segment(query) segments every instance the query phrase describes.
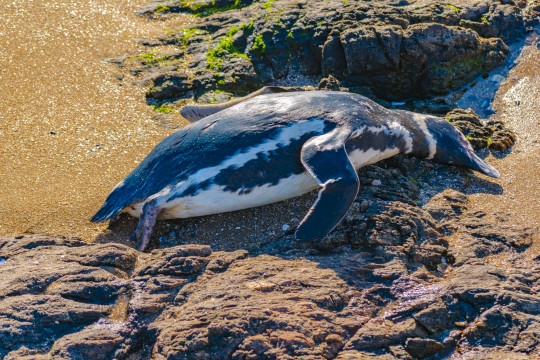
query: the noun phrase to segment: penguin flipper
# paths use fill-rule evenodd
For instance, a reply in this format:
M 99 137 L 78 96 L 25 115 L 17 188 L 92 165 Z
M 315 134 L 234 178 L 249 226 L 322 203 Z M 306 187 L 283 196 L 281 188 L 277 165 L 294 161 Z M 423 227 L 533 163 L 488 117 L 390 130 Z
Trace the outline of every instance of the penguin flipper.
M 360 182 L 355 169 L 349 158 L 345 148 L 345 141 L 350 133 L 349 130 L 338 128 L 329 133 L 312 138 L 304 144 L 301 154 L 301 162 L 308 171 L 316 180 L 321 187 L 318 194 L 318 198 L 300 224 L 295 234 L 298 240 L 307 241 L 320 239 L 332 231 L 343 218 L 355 199 L 359 189 Z
M 209 116 L 235 105 L 257 96 L 266 94 L 286 92 L 304 90 L 301 88 L 293 87 L 271 86 L 266 86 L 243 97 L 231 100 L 220 104 L 200 105 L 188 105 L 181 109 L 180 114 L 190 122 L 195 122 Z

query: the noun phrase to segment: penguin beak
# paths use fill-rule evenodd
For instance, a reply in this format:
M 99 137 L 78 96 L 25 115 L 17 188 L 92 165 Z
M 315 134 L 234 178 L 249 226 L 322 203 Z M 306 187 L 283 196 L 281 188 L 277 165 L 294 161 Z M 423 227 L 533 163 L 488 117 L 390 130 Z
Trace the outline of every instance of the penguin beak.
M 493 167 L 485 162 L 473 152 L 469 154 L 472 161 L 472 165 L 470 167 L 474 170 L 478 171 L 488 176 L 495 178 L 500 178 L 500 173 Z

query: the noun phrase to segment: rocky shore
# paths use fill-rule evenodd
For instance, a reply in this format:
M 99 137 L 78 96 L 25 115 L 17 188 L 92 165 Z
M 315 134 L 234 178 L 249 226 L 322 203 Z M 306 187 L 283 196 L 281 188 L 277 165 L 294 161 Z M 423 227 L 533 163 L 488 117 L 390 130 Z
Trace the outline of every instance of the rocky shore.
M 517 229 L 505 221 L 503 212 L 495 224 L 485 214 L 469 209 L 467 195 L 447 188 L 433 196 L 425 191 L 438 190 L 435 181 L 450 178 L 457 182 L 481 181 L 442 169 L 427 169 L 416 161 L 399 158 L 395 163 L 369 167 L 361 174 L 364 185 L 356 203 L 343 222 L 323 243 L 300 245 L 287 234 L 278 238 L 259 234 L 259 241 L 252 239 L 250 252 L 238 246 L 236 250 L 221 251 L 218 242 L 208 246 L 203 239 L 155 250 L 146 254 L 120 244 L 88 244 L 76 239 L 29 236 L 0 239 L 0 312 L 0 355 L 8 359 L 115 359 L 119 358 L 268 359 L 304 358 L 351 359 L 371 358 L 392 359 L 444 358 L 452 355 L 467 358 L 531 358 L 538 352 L 540 321 L 540 275 L 521 263 L 533 242 L 539 242 L 538 229 Z M 514 259 L 509 267 L 497 266 L 497 255 L 510 253 Z M 416 175 L 438 174 L 431 184 Z M 421 207 L 416 204 L 425 196 L 431 196 L 430 202 Z M 220 247 L 234 248 L 234 244 L 228 243 Z M 376 186 L 376 179 L 386 179 Z
M 170 29 L 165 37 L 145 42 L 156 49 L 138 57 L 141 67 L 132 71 L 144 73 L 151 86 L 147 96 L 151 101 L 162 102 L 194 96 L 198 98 L 210 91 L 229 92 L 235 95 L 245 94 L 271 82 L 301 82 L 293 85 L 307 85 L 322 76 L 332 75 L 353 91 L 374 95 L 385 100 L 407 99 L 444 94 L 465 84 L 477 76 L 503 64 L 508 54 L 507 43 L 518 39 L 532 22 L 537 7 L 524 1 L 458 1 L 454 4 L 437 1 L 312 1 L 290 0 L 252 1 L 156 1 L 140 12 L 157 19 L 180 12 L 194 14 L 199 18 L 192 25 L 179 30 Z M 174 50 L 165 55 L 159 54 L 159 46 L 174 45 Z
M 360 170 L 361 187 L 358 197 L 343 222 L 323 242 L 298 244 L 291 234 L 314 200 L 315 193 L 266 207 L 201 218 L 159 222 L 150 253 L 137 252 L 127 240 L 136 220 L 126 216 L 114 223 L 92 243 L 61 236 L 26 235 L 0 238 L 0 359 L 444 359 L 532 359 L 540 355 L 540 239 L 537 225 L 514 226 L 504 208 L 488 213 L 472 207 L 470 198 L 480 194 L 501 195 L 503 187 L 466 171 L 399 156 Z M 189 101 L 220 102 L 270 84 L 333 88 L 361 93 L 386 105 L 441 114 L 461 130 L 483 155 L 508 156 L 518 136 L 499 119 L 480 120 L 473 111 L 456 108 L 455 103 L 474 79 L 505 63 L 509 53 L 507 45 L 523 37 L 540 9 L 535 1 L 389 1 L 200 0 L 155 2 L 140 9 L 140 14 L 158 21 L 188 13 L 191 25 L 169 30 L 160 38 L 143 40 L 149 52 L 114 60 L 126 69 L 126 78 L 148 87 L 146 99 L 164 118 L 175 118 L 177 109 Z M 452 98 L 445 94 L 461 88 Z

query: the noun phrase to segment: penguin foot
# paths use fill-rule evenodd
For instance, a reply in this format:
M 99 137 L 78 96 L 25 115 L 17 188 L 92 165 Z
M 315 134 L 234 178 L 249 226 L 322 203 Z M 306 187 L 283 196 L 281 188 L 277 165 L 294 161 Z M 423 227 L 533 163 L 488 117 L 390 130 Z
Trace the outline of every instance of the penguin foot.
M 131 236 L 131 240 L 136 242 L 136 248 L 140 251 L 144 251 L 147 247 L 149 243 L 157 218 L 160 209 L 152 200 L 144 205 L 139 220 L 138 224 L 136 229 Z

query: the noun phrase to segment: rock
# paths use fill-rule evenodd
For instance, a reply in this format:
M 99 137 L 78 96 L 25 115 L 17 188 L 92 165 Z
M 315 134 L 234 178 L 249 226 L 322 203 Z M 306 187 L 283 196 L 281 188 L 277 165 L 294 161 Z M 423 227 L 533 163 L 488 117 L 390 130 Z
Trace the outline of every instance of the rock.
M 457 222 L 456 226 L 463 227 L 463 233 L 459 239 L 468 246 L 458 247 L 449 251 L 449 256 L 451 256 L 455 264 L 461 265 L 473 259 L 483 258 L 490 255 L 504 252 L 521 251 L 527 248 L 532 244 L 531 240 L 534 233 L 534 229 L 516 229 L 510 224 L 506 224 L 502 221 L 494 230 L 492 223 L 485 219 L 485 214 L 481 213 L 475 213 L 467 215 Z
M 120 344 L 124 341 L 124 337 L 120 334 L 104 326 L 99 326 L 92 329 L 88 328 L 76 333 L 67 335 L 56 342 L 50 352 L 50 356 L 55 359 L 80 359 L 105 360 L 113 358 L 116 351 Z
M 459 109 L 459 108 L 451 111 L 446 115 L 446 119 L 451 123 L 455 123 L 459 121 L 463 121 L 479 127 L 483 125 L 477 114 L 471 109 Z
M 343 45 L 347 67 L 347 73 L 351 75 L 368 75 L 391 71 L 397 71 L 400 64 L 400 56 L 403 34 L 401 26 L 379 26 L 381 27 L 355 28 L 349 29 L 341 34 L 341 42 Z
M 422 2 L 412 1 L 405 4 L 393 1 L 374 2 L 369 4 L 359 0 L 346 1 L 306 2 L 299 0 L 278 0 L 270 2 L 260 1 L 228 2 L 220 8 L 219 3 L 203 2 L 182 5 L 177 2 L 156 3 L 145 10 L 146 14 L 153 13 L 194 12 L 200 16 L 193 28 L 160 40 L 165 45 L 178 44 L 179 53 L 155 58 L 135 72 L 162 73 L 153 79 L 154 84 L 148 94 L 149 98 L 162 100 L 192 91 L 198 96 L 215 89 L 231 92 L 240 96 L 278 80 L 333 75 L 347 88 L 370 87 L 376 96 L 386 100 L 406 99 L 415 96 L 431 96 L 445 93 L 466 83 L 478 75 L 503 64 L 508 54 L 508 49 L 504 41 L 511 41 L 524 32 L 526 19 L 531 14 L 516 4 L 503 1 L 471 3 L 465 2 L 457 8 L 434 1 Z M 168 60 L 183 58 L 191 59 L 183 68 L 169 74 Z M 449 107 L 441 107 L 438 112 L 448 111 Z
M 408 338 L 405 344 L 405 348 L 413 357 L 418 358 L 425 358 L 429 356 L 433 355 L 445 348 L 440 342 L 431 339 L 415 338 Z
M 456 220 L 468 207 L 468 199 L 463 193 L 450 189 L 445 189 L 442 193 L 438 194 L 431 199 L 429 203 L 424 206 L 423 209 L 429 212 L 430 215 L 441 224 L 445 224 L 444 220 Z
M 225 92 L 219 92 L 211 91 L 204 94 L 197 99 L 199 103 L 211 104 L 218 103 L 223 103 L 229 101 L 235 96 L 231 93 Z
M 514 333 L 520 325 L 525 313 L 536 314 L 536 310 L 527 305 L 531 300 L 527 290 L 522 287 L 522 274 L 518 271 L 504 271 L 494 267 L 478 265 L 466 265 L 459 268 L 449 279 L 447 287 L 442 290 L 441 295 L 442 303 L 436 303 L 414 317 L 433 331 L 447 330 L 459 325 L 467 327 L 462 334 L 462 346 L 472 346 L 480 344 L 487 346 L 504 343 L 516 343 L 519 332 Z
M 396 80 L 402 82 L 398 86 L 409 91 L 416 90 L 423 95 L 444 93 L 461 85 L 471 80 L 487 68 L 491 68 L 502 65 L 508 53 L 508 49 L 502 41 L 495 39 L 482 39 L 474 31 L 434 24 L 419 24 L 410 27 L 404 34 L 402 46 L 403 52 L 401 63 L 403 70 L 402 76 Z M 444 43 L 445 47 L 441 49 L 439 43 Z M 421 78 L 423 79 L 422 84 L 416 82 Z M 404 83 L 403 74 L 408 82 Z
M 363 200 L 360 204 L 360 210 L 361 212 L 365 212 L 368 208 L 369 206 L 369 202 L 365 200 Z
M 464 134 L 475 150 L 488 147 L 492 150 L 499 151 L 505 151 L 515 143 L 516 137 L 514 133 L 506 128 L 500 120 L 491 119 L 485 123 L 481 121 L 476 113 L 471 109 L 464 110 L 459 108 L 453 110 L 446 114 L 446 119 L 450 122 Z
M 194 89 L 193 83 L 189 79 L 188 77 L 176 74 L 161 74 L 152 79 L 153 85 L 148 91 L 147 96 L 148 97 L 160 100 L 167 99 L 172 99 L 177 98 L 181 96 L 188 91 Z
M 494 121 L 488 121 L 489 126 L 493 129 L 493 135 L 490 142 L 488 146 L 492 150 L 503 152 L 507 150 L 514 145 L 517 139 L 516 135 L 510 130 L 504 127 L 504 124 L 501 122 L 496 120 Z
M 473 20 L 461 19 L 459 25 L 470 28 L 476 31 L 482 36 L 487 38 L 494 37 L 499 37 L 505 40 L 518 36 L 525 30 L 525 23 L 520 15 L 520 7 L 509 3 L 502 2 L 491 4 L 485 13 Z
M 347 345 L 347 349 L 353 349 L 360 350 L 384 348 L 397 344 L 404 343 L 407 338 L 414 336 L 424 336 L 426 335 L 423 329 L 419 327 L 417 323 L 412 319 L 407 319 L 404 321 L 399 322 L 383 321 L 380 319 L 376 319 L 369 322 L 360 329 Z
M 135 263 L 135 251 L 119 245 L 98 245 L 90 247 L 80 240 L 72 239 L 32 236 L 19 239 L 9 238 L 0 240 L 0 252 L 7 261 L 0 269 L 1 278 L 0 283 L 2 290 L 0 294 L 1 311 L 0 318 L 0 356 L 5 356 L 8 352 L 21 346 L 42 349 L 51 344 L 51 339 L 55 339 L 84 328 L 107 316 L 116 299 L 129 291 L 130 286 L 126 281 L 126 273 Z
M 324 242 L 325 252 L 316 251 L 315 245 L 297 243 L 278 231 L 275 240 L 268 234 L 251 246 L 251 251 L 212 251 L 203 238 L 191 240 L 199 243 L 159 249 L 146 254 L 118 244 L 88 244 L 77 239 L 31 236 L 0 239 L 0 257 L 6 260 L 0 268 L 0 356 L 10 359 L 81 358 L 212 358 L 253 359 L 265 356 L 276 358 L 396 358 L 405 359 L 460 354 L 476 354 L 488 348 L 500 348 L 506 358 L 513 358 L 521 353 L 533 354 L 539 344 L 538 327 L 540 277 L 532 269 L 493 266 L 486 263 L 499 253 L 525 254 L 530 248 L 535 229 L 517 230 L 501 220 L 494 223 L 488 215 L 467 210 L 467 197 L 454 189 L 443 192 L 422 208 L 415 201 L 427 188 L 418 187 L 412 178 L 433 177 L 433 168 L 418 161 L 403 157 L 364 168 L 360 173 L 362 188 L 352 209 L 343 221 Z M 190 227 L 186 219 L 180 228 L 168 228 L 167 233 L 183 238 Z M 374 179 L 386 179 L 377 188 L 369 185 Z M 197 226 L 204 235 L 207 220 Z M 281 229 L 283 222 L 276 220 L 276 228 Z
M 158 334 L 155 351 L 166 357 L 181 357 L 200 356 L 208 358 L 249 358 L 268 351 L 278 358 L 285 356 L 307 356 L 311 354 L 320 354 L 323 349 L 319 344 L 332 342 L 332 333 L 348 337 L 348 328 L 337 315 L 342 312 L 347 303 L 347 286 L 328 270 L 317 270 L 310 261 L 300 261 L 292 268 L 288 262 L 274 257 L 262 256 L 255 258 L 242 260 L 231 265 L 223 275 L 210 277 L 194 286 L 186 287 L 176 297 L 189 300 L 169 309 L 152 326 Z M 253 284 L 253 272 L 265 272 L 265 283 Z M 334 285 L 330 288 L 323 279 L 329 277 Z M 223 306 L 231 312 L 223 318 Z M 307 321 L 311 324 L 308 332 Z
M 397 346 L 393 346 L 389 347 L 390 353 L 396 358 L 402 360 L 410 360 L 414 359 L 411 356 L 405 349 L 402 345 L 395 345 Z
M 318 90 L 340 91 L 340 83 L 333 75 L 329 75 L 325 78 L 321 79 L 318 86 Z
M 334 75 L 339 77 L 343 77 L 343 72 L 346 68 L 347 62 L 345 52 L 340 38 L 341 34 L 338 30 L 333 30 L 329 35 L 326 41 L 323 46 L 322 53 L 322 75 Z
M 136 350 L 144 337 L 145 321 L 152 319 L 166 306 L 166 301 L 172 301 L 180 288 L 195 278 L 204 269 L 201 264 L 217 271 L 225 266 L 228 260 L 234 261 L 234 256 L 226 256 L 218 262 L 209 258 L 211 251 L 208 246 L 182 246 L 143 255 L 125 246 L 114 244 L 90 245 L 77 239 L 55 238 L 39 236 L 27 236 L 19 238 L 0 238 L 0 255 L 7 260 L 0 268 L 1 279 L 0 310 L 0 357 L 15 358 L 28 358 L 95 359 L 124 358 L 128 353 Z M 139 324 L 133 328 L 130 324 Z

